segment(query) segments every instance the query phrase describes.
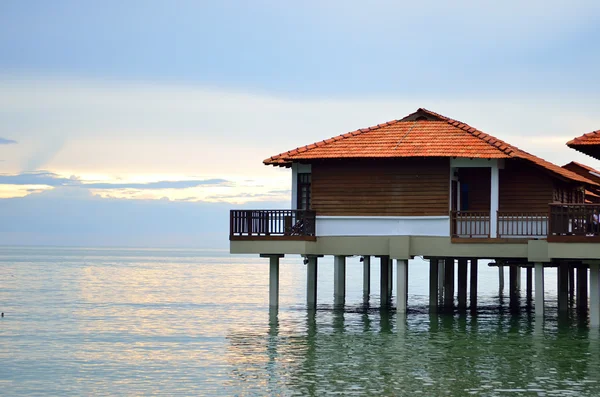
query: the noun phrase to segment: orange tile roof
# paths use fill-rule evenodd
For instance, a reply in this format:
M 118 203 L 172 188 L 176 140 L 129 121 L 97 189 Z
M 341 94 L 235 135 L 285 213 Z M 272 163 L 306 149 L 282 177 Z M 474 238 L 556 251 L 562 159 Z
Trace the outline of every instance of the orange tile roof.
M 575 146 L 584 145 L 600 145 L 600 129 L 583 135 L 575 138 L 568 142 L 567 141 L 567 146 L 571 147 Z
M 584 177 L 535 156 L 466 124 L 446 117 L 422 108 L 400 120 L 395 120 L 367 128 L 361 129 L 275 155 L 263 161 L 265 165 L 288 166 L 295 161 L 307 161 L 319 159 L 375 158 L 426 157 L 453 157 L 493 159 L 510 158 L 523 159 L 564 178 L 585 183 L 593 183 Z M 419 121 L 419 116 L 427 118 Z

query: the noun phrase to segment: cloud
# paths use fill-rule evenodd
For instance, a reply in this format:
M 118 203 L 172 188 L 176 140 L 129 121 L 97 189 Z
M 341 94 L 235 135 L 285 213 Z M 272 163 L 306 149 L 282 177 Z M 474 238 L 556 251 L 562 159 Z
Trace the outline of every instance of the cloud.
M 229 187 L 234 185 L 230 181 L 223 179 L 207 179 L 205 180 L 192 180 L 170 181 L 163 181 L 144 183 L 86 183 L 81 185 L 84 187 L 94 189 L 180 189 L 191 188 L 201 186 L 220 186 Z
M 17 141 L 0 137 L 0 145 L 15 144 L 17 144 Z
M 150 189 L 182 189 L 203 186 L 213 186 L 230 187 L 234 184 L 228 180 L 222 179 L 187 180 L 171 181 L 162 181 L 143 183 L 84 183 L 79 177 L 73 176 L 66 178 L 51 172 L 45 171 L 38 171 L 36 172 L 29 172 L 13 175 L 0 174 L 0 184 L 19 185 L 44 185 L 54 187 L 77 187 L 91 189 L 101 189 L 105 190 L 122 189 L 135 189 L 139 190 Z
M 229 223 L 229 211 L 233 205 L 226 203 L 191 202 L 165 200 L 134 200 L 111 198 L 102 198 L 90 194 L 86 188 L 60 187 L 49 191 L 20 198 L 0 199 L 0 239 L 4 244 L 13 245 L 110 246 L 130 246 L 163 247 L 167 246 L 213 248 L 226 248 L 228 243 Z M 234 206 L 240 209 L 265 208 L 283 208 L 287 203 L 274 200 L 270 202 L 251 202 Z

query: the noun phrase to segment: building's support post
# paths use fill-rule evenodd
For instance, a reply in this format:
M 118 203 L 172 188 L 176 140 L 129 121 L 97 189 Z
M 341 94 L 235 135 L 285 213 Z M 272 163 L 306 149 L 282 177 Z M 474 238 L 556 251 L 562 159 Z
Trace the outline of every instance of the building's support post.
M 454 258 L 446 258 L 445 261 L 444 289 L 444 309 L 452 309 L 454 306 Z
M 438 269 L 438 299 L 441 304 L 443 304 L 444 298 L 444 289 L 445 281 L 444 283 L 445 275 L 445 261 L 441 259 L 437 259 Z
M 509 304 L 512 311 L 518 310 L 519 305 L 519 301 L 518 276 L 518 270 L 517 272 L 518 267 L 515 265 L 511 265 L 509 268 Z
M 497 160 L 497 162 L 491 166 L 491 180 L 490 203 L 490 238 L 497 238 L 497 214 L 499 206 L 499 169 L 498 162 L 501 160 Z
M 533 279 L 532 274 L 533 272 L 531 267 L 527 267 L 526 270 L 526 298 L 528 302 L 532 300 L 533 283 Z
M 439 275 L 438 273 L 439 269 L 438 262 L 439 262 L 437 258 L 430 258 L 429 281 L 429 309 L 430 313 L 437 312 L 438 304 L 438 283 Z
M 380 300 L 382 308 L 387 308 L 390 302 L 389 289 L 389 282 L 388 280 L 389 276 L 389 272 L 388 268 L 389 266 L 390 260 L 389 256 L 381 256 L 380 259 Z
M 468 274 L 467 259 L 459 259 L 458 262 L 458 309 L 462 311 L 466 310 L 467 306 L 467 286 Z
M 576 301 L 577 311 L 580 313 L 587 313 L 588 309 L 588 272 L 587 265 L 583 264 L 579 264 L 577 268 L 577 278 L 576 297 Z
M 391 299 L 393 292 L 393 259 L 390 259 L 388 267 L 388 273 L 389 271 L 388 278 L 388 297 Z
M 589 317 L 590 327 L 595 328 L 600 327 L 600 282 L 599 278 L 600 272 L 599 273 L 600 265 L 596 262 L 589 265 L 590 274 L 589 276 L 590 294 Z
M 345 294 L 346 256 L 337 256 L 337 254 L 334 258 L 334 306 L 339 307 L 343 307 L 345 303 Z
M 569 288 L 568 286 L 569 294 L 569 306 L 572 306 L 574 302 L 575 286 L 575 268 L 573 264 L 570 264 L 569 269 L 568 267 L 569 275 Z
M 568 275 L 569 277 L 568 264 L 565 262 L 560 262 L 557 269 L 558 305 L 558 310 L 563 313 L 568 311 Z
M 477 310 L 478 278 L 478 261 L 475 257 L 470 260 L 470 307 L 472 312 L 475 312 Z
M 312 310 L 316 309 L 317 303 L 317 256 L 310 255 L 306 257 L 307 261 L 308 261 L 307 266 L 307 309 Z
M 503 266 L 499 264 L 498 266 L 499 280 L 499 294 L 502 295 L 504 290 L 504 266 Z
M 260 257 L 265 258 L 269 258 L 269 305 L 270 309 L 277 309 L 279 305 L 279 259 L 285 256 L 282 254 L 261 254 Z
M 363 258 L 363 297 L 365 301 L 368 301 L 370 294 L 370 281 L 371 261 L 371 257 L 367 255 L 366 254 Z
M 544 317 L 544 264 L 540 262 L 537 262 L 534 264 L 535 268 L 535 317 Z
M 397 314 L 406 314 L 407 306 L 407 293 L 408 285 L 407 281 L 408 267 L 408 260 L 396 259 L 397 267 Z
M 516 266 L 515 268 L 516 276 L 516 282 L 515 287 L 516 285 L 516 290 L 520 292 L 521 290 L 521 268 L 520 266 Z

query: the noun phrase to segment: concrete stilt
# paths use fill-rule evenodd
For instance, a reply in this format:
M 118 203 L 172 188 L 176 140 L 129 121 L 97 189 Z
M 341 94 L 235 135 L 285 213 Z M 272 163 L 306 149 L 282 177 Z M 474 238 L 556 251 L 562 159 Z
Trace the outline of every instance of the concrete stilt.
M 467 259 L 459 259 L 458 262 L 458 309 L 462 311 L 466 310 L 467 306 L 467 284 L 468 276 L 467 272 L 468 270 L 467 263 Z
M 388 280 L 389 276 L 389 272 L 388 268 L 389 266 L 390 260 L 389 256 L 383 256 L 379 259 L 381 260 L 380 265 L 380 300 L 382 308 L 387 308 L 390 302 L 389 289 L 389 282 Z
M 569 292 L 569 306 L 572 306 L 574 302 L 575 286 L 575 269 L 574 267 L 571 263 L 568 270 L 569 272 L 569 284 L 568 288 Z
M 521 268 L 520 266 L 516 266 L 515 270 L 516 272 L 516 289 L 519 291 L 521 291 Z
M 444 309 L 452 309 L 454 306 L 454 258 L 446 258 L 445 261 L 444 287 Z
M 407 293 L 408 285 L 407 281 L 408 267 L 408 261 L 399 259 L 396 260 L 397 266 L 397 314 L 405 314 L 407 309 Z
M 439 277 L 438 270 L 439 272 L 438 259 L 436 258 L 430 259 L 429 280 L 429 309 L 430 313 L 436 312 L 438 308 L 438 281 Z
M 279 305 L 279 259 L 285 256 L 281 254 L 261 254 L 260 257 L 265 258 L 269 258 L 269 303 L 270 309 L 277 309 Z
M 394 259 L 390 258 L 389 260 L 388 269 L 388 295 L 391 299 L 392 295 L 393 280 L 394 272 L 393 268 L 394 264 Z
M 312 256 L 307 256 L 308 263 L 307 264 L 307 307 L 310 311 L 316 309 L 317 303 L 317 256 Z
M 471 311 L 477 311 L 478 276 L 478 259 L 474 258 L 470 260 L 470 305 Z
M 588 272 L 587 265 L 579 264 L 577 268 L 577 278 L 576 297 L 576 301 L 577 311 L 580 313 L 586 313 L 588 310 Z
M 527 301 L 531 301 L 532 299 L 533 283 L 532 270 L 534 270 L 530 267 L 526 267 L 526 291 Z
M 346 271 L 346 256 L 335 256 L 334 259 L 334 306 L 340 307 L 344 306 L 345 302 L 345 283 L 346 279 L 345 275 Z
M 519 299 L 518 276 L 518 267 L 514 265 L 509 266 L 509 303 L 511 310 L 518 310 L 519 306 Z
M 371 261 L 371 257 L 367 255 L 366 254 L 363 258 L 363 298 L 368 301 L 370 294 L 370 279 Z
M 544 317 L 544 264 L 540 262 L 536 262 L 534 266 L 535 266 L 535 317 Z
M 560 262 L 558 266 L 557 272 L 558 302 L 558 310 L 563 313 L 568 311 L 568 279 L 569 273 L 568 264 L 564 262 Z
M 598 328 L 600 325 L 600 285 L 599 274 L 600 267 L 598 263 L 594 263 L 589 265 L 589 269 L 590 273 L 589 278 L 590 292 L 589 319 L 590 323 L 590 327 L 594 328 Z
M 444 288 L 445 282 L 444 284 L 445 268 L 445 261 L 440 259 L 437 260 L 438 266 L 438 296 L 439 302 L 443 304 L 444 294 Z
M 504 290 L 504 267 L 500 265 L 499 267 L 498 265 L 499 277 L 499 293 L 502 294 Z

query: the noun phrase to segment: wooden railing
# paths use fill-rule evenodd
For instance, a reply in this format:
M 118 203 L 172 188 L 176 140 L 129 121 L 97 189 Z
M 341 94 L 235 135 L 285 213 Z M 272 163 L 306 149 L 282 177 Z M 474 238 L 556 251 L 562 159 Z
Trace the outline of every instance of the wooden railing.
M 548 233 L 548 213 L 536 212 L 518 212 L 498 211 L 497 216 L 497 234 L 499 238 L 510 237 L 545 237 Z
M 451 211 L 451 236 L 454 237 L 468 238 L 477 237 L 481 238 L 490 237 L 490 217 L 489 212 L 473 211 Z
M 315 236 L 315 212 L 306 210 L 230 210 L 230 237 L 237 236 Z
M 600 204 L 550 204 L 549 231 L 548 236 L 596 236 L 600 235 L 600 224 L 599 220 L 600 208 Z

